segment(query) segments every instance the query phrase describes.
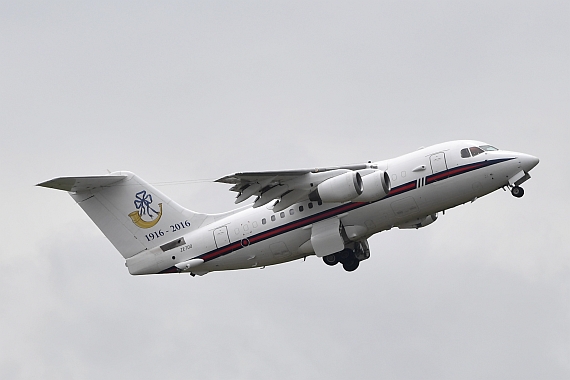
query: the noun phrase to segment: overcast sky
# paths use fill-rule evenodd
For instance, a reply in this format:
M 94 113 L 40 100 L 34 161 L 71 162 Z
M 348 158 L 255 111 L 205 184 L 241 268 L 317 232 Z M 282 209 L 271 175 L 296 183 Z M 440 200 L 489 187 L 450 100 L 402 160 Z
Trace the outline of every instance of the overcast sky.
M 2 180 L 0 283 L 0 379 L 144 379 L 165 378 L 210 379 L 570 379 L 570 225 L 568 149 L 570 142 L 570 3 L 566 1 L 283 1 L 138 1 L 29 1 L 0 1 L 0 153 Z M 501 148 L 533 154 L 541 159 L 519 200 L 502 191 L 449 211 L 424 230 L 382 232 L 370 239 L 372 256 L 352 274 L 313 257 L 278 266 L 194 277 L 187 275 L 130 277 L 121 256 L 67 194 L 33 186 L 39 182 L 63 175 L 95 175 L 117 170 L 131 170 L 150 182 L 210 180 L 238 171 L 268 170 L 337 165 L 392 158 L 424 146 L 455 139 L 480 139 Z M 184 206 L 200 212 L 223 212 L 235 206 L 227 185 L 204 182 L 159 187 Z

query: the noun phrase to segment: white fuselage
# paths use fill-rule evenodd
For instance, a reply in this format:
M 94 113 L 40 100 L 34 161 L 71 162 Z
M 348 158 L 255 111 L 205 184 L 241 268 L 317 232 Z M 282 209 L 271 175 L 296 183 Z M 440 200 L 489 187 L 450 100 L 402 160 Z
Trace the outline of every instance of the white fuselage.
M 185 245 L 164 252 L 159 249 L 145 251 L 126 261 L 131 274 L 169 273 L 179 272 L 174 265 L 179 262 L 198 258 L 205 261 L 191 269 L 191 273 L 200 274 L 216 271 L 268 266 L 305 257 L 313 253 L 305 245 L 311 238 L 311 226 L 315 223 L 333 217 L 339 218 L 342 226 L 346 229 L 351 240 L 365 239 L 376 233 L 399 226 L 420 226 L 425 217 L 470 201 L 483 196 L 509 184 L 509 180 L 522 171 L 527 172 L 539 161 L 534 157 L 520 153 L 498 150 L 485 152 L 472 157 L 462 158 L 459 152 L 463 149 L 484 144 L 476 141 L 455 141 L 427 147 L 393 159 L 373 163 L 390 175 L 391 190 L 388 196 L 373 202 L 322 203 L 306 201 L 295 204 L 280 212 L 274 213 L 269 205 L 256 208 L 247 208 L 212 222 L 184 235 Z

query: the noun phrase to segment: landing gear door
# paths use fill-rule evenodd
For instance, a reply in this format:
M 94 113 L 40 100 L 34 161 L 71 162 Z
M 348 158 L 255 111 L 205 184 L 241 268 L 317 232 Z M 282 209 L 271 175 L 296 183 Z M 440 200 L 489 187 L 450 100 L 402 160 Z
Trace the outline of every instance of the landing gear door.
M 430 156 L 430 160 L 432 171 L 433 174 L 447 170 L 446 160 L 445 157 L 445 153 L 441 152 Z
M 344 249 L 344 241 L 340 233 L 340 220 L 335 217 L 312 224 L 311 233 L 311 244 L 317 257 L 321 257 L 341 251 Z
M 218 228 L 213 231 L 214 238 L 217 248 L 228 245 L 230 242 L 228 233 L 226 225 Z

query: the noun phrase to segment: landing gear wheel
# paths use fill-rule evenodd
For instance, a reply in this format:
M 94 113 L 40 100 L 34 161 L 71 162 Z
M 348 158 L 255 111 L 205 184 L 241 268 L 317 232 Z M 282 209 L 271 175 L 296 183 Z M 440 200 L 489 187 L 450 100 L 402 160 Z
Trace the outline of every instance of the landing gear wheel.
M 335 255 L 340 262 L 344 264 L 346 262 L 348 262 L 355 258 L 353 253 L 352 250 L 348 249 L 343 249 L 345 250 L 336 253 Z
M 524 191 L 523 188 L 519 187 L 520 186 L 516 186 L 511 189 L 511 191 L 512 195 L 518 198 L 522 197 L 524 195 Z
M 331 255 L 324 256 L 323 259 L 324 263 L 330 266 L 332 266 L 336 265 L 339 261 L 336 255 L 337 254 L 329 254 Z
M 351 272 L 357 269 L 359 265 L 359 261 L 358 259 L 354 259 L 354 260 L 347 262 L 343 263 L 343 267 L 345 271 L 350 272 Z

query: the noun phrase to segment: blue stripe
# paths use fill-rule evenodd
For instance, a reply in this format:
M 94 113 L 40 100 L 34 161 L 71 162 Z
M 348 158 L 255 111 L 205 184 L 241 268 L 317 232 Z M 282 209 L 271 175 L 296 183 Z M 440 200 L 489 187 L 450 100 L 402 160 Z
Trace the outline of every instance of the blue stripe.
M 254 235 L 248 238 L 249 242 L 248 246 L 309 225 L 368 205 L 388 199 L 397 195 L 403 194 L 418 188 L 417 179 L 391 189 L 390 193 L 385 197 L 373 202 L 351 202 L 288 223 Z M 426 176 L 425 187 L 429 184 L 470 172 L 481 168 L 486 167 L 514 159 L 515 158 L 505 158 L 478 162 L 465 165 Z M 226 255 L 230 253 L 244 248 L 239 240 L 235 242 L 200 255 L 193 258 L 201 258 L 206 262 Z M 178 269 L 174 266 L 158 273 L 177 273 Z

